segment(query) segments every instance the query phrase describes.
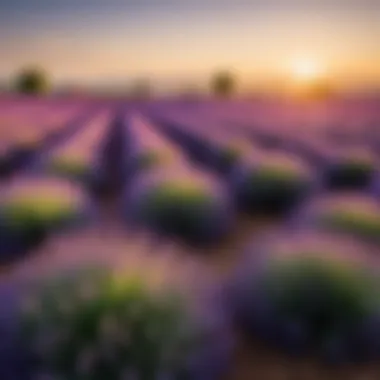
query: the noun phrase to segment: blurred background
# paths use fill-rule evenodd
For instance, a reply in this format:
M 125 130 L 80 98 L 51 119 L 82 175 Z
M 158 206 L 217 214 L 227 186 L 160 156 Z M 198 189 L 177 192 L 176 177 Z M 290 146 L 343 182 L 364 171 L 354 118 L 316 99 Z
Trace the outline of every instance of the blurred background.
M 215 91 L 233 93 L 237 96 L 305 96 L 322 97 L 336 95 L 371 95 L 380 93 L 380 6 L 377 0 L 341 0 L 301 1 L 283 0 L 251 1 L 231 0 L 159 1 L 148 0 L 132 1 L 110 0 L 106 2 L 78 0 L 59 1 L 27 0 L 3 0 L 0 5 L 0 44 L 2 55 L 0 66 L 1 92 L 20 91 L 20 76 L 42 70 L 46 83 L 41 87 L 53 94 L 99 94 L 131 96 L 207 95 Z

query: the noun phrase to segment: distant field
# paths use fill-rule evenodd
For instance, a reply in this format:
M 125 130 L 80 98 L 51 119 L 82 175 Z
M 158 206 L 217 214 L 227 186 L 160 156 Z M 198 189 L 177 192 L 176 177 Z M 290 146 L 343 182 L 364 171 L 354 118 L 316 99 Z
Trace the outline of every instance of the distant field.
M 19 325 L 17 317 L 22 300 L 28 298 L 32 283 L 61 275 L 64 270 L 97 263 L 122 277 L 121 268 L 134 269 L 143 277 L 163 276 L 171 289 L 179 289 L 207 315 L 216 315 L 222 326 L 209 342 L 200 344 L 189 378 L 172 372 L 169 367 L 163 375 L 157 358 L 155 375 L 139 375 L 139 366 L 148 366 L 144 361 L 137 365 L 128 353 L 123 359 L 130 370 L 124 378 L 116 370 L 73 375 L 72 379 L 205 379 L 309 380 L 314 379 L 379 379 L 380 337 L 380 291 L 354 316 L 359 298 L 366 298 L 362 277 L 340 277 L 336 284 L 324 287 L 333 276 L 328 270 L 319 277 L 307 267 L 300 270 L 308 283 L 279 276 L 279 289 L 290 289 L 295 299 L 300 286 L 309 291 L 286 317 L 268 307 L 264 286 L 257 285 L 269 262 L 299 255 L 325 260 L 335 259 L 374 274 L 377 287 L 380 246 L 380 100 L 349 100 L 324 103 L 300 103 L 263 100 L 217 101 L 160 100 L 148 102 L 131 102 L 57 99 L 53 100 L 1 99 L 0 104 L 0 320 L 0 380 L 27 380 L 32 370 L 26 346 L 18 343 Z M 322 317 L 315 311 L 306 311 L 305 296 L 312 305 L 314 298 L 326 309 Z M 145 340 L 142 357 L 148 356 L 151 347 Z M 67 376 L 73 357 L 60 370 Z M 320 340 L 314 337 L 314 326 L 318 324 Z M 68 322 L 57 317 L 57 326 Z M 73 301 L 72 309 L 83 307 Z M 286 308 L 294 301 L 286 299 Z M 214 330 L 220 324 L 209 323 Z

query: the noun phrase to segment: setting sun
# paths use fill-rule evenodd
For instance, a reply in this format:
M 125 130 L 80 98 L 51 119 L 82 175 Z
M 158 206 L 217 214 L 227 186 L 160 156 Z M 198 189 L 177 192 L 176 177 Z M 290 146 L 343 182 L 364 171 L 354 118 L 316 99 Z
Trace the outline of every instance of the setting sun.
M 300 59 L 295 61 L 291 65 L 291 73 L 293 77 L 296 81 L 307 82 L 314 81 L 321 78 L 323 75 L 324 71 L 321 65 L 314 61 L 305 59 Z
M 330 95 L 332 91 L 330 80 L 326 68 L 319 62 L 315 60 L 304 58 L 300 58 L 292 61 L 289 66 L 289 88 L 291 93 L 295 96 L 307 99 L 313 98 L 324 98 Z

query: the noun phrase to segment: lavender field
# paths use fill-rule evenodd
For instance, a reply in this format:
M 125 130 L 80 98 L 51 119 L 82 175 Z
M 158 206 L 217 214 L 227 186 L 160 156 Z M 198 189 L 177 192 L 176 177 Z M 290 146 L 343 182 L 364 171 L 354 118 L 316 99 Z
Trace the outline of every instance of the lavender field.
M 36 99 L 0 99 L 0 380 L 54 379 L 187 380 L 380 379 L 380 335 L 380 100 L 332 100 L 316 103 L 267 100 L 165 100 L 143 101 Z

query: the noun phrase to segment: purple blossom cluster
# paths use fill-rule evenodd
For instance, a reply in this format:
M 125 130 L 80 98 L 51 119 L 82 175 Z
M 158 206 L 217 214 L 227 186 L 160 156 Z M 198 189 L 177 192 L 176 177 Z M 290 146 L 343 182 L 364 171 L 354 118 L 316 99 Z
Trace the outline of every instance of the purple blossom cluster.
M 251 343 L 264 342 L 286 354 L 313 355 L 322 360 L 336 363 L 380 359 L 379 249 L 380 245 L 380 176 L 378 171 L 379 115 L 364 104 L 356 107 L 347 102 L 300 107 L 274 100 L 259 102 L 244 100 L 192 102 L 165 101 L 118 104 L 99 101 L 20 101 L 0 103 L 0 172 L 10 167 L 12 152 L 33 148 L 33 154 L 0 184 L 0 260 L 5 261 L 38 246 L 50 234 L 80 226 L 93 217 L 95 206 L 105 212 L 98 238 L 88 252 L 67 252 L 65 259 L 55 261 L 57 267 L 70 259 L 76 267 L 81 259 L 103 257 L 103 268 L 112 263 L 112 273 L 100 271 L 106 276 L 88 283 L 84 273 L 75 278 L 64 276 L 63 283 L 42 281 L 42 293 L 37 293 L 37 303 L 32 303 L 32 336 L 25 345 L 35 354 L 39 374 L 69 378 L 87 379 L 122 378 L 217 380 L 221 372 L 220 363 L 228 365 L 232 359 L 230 331 L 236 329 Z M 184 287 L 172 278 L 184 280 L 192 266 L 178 252 L 185 253 L 200 265 L 179 297 L 179 314 L 160 298 L 163 282 L 167 289 L 182 291 Z M 205 257 L 188 254 L 196 252 L 223 252 L 232 257 L 227 277 L 217 276 L 204 263 Z M 114 188 L 108 198 L 94 197 L 83 184 Z M 204 303 L 205 290 L 201 287 L 206 279 L 218 288 Z M 250 228 L 248 249 L 242 252 L 243 228 L 248 223 Z M 188 341 L 197 337 L 189 355 L 181 350 Z M 155 262 L 145 251 L 158 251 Z M 174 257 L 164 263 L 160 260 L 172 252 Z M 119 234 L 124 238 L 113 245 L 113 238 Z M 44 275 L 37 270 L 37 279 L 45 280 Z M 142 241 L 133 243 L 139 232 Z M 51 297 L 49 290 L 60 291 Z M 261 228 L 264 220 L 270 228 Z M 231 262 L 237 263 L 236 274 Z M 217 332 L 212 327 L 223 325 Z M 0 359 L 0 378 L 3 365 Z
M 20 176 L 8 182 L 0 191 L 0 253 L 1 261 L 5 262 L 41 244 L 49 233 L 65 229 L 74 225 L 79 226 L 89 219 L 92 213 L 90 200 L 81 190 L 65 180 L 52 178 Z

